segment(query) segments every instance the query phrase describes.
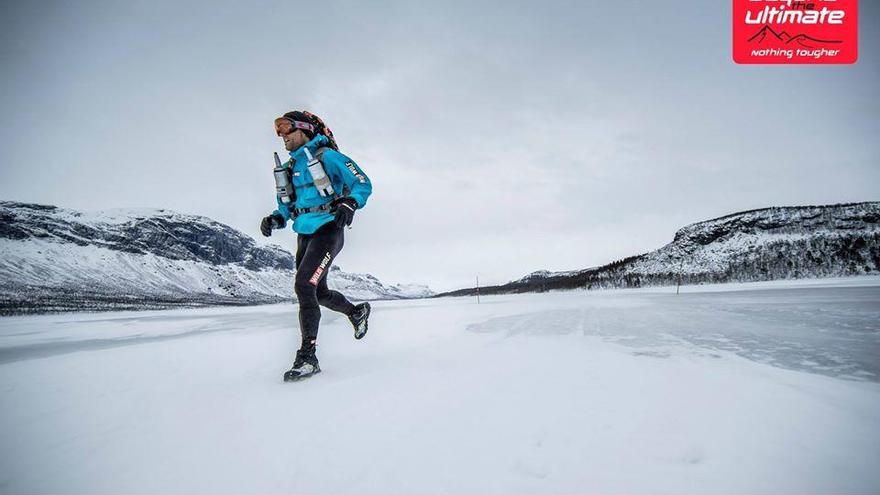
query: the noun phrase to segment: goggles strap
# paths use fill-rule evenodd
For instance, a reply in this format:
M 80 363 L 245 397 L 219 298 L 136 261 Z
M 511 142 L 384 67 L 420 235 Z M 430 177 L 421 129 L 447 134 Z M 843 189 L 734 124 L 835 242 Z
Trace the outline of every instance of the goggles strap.
M 313 133 L 315 132 L 315 129 L 313 125 L 305 122 L 292 120 L 291 121 L 295 128 L 306 130 L 307 130 Z

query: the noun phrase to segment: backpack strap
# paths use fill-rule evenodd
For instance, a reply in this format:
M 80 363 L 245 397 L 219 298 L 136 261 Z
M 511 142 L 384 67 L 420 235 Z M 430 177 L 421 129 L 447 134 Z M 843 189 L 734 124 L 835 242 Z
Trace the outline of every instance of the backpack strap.
M 323 164 L 323 156 L 328 147 L 324 146 L 326 147 L 321 147 L 316 150 L 314 156 L 315 158 Z
M 326 147 L 322 147 L 316 150 L 314 157 L 319 160 L 324 165 L 323 156 L 324 152 L 329 149 L 334 149 L 328 146 Z M 350 195 L 350 190 L 347 185 L 343 185 L 343 190 L 341 194 L 335 190 L 334 199 L 336 199 Z
M 314 156 L 307 148 L 303 148 L 307 158 L 307 161 L 311 163 L 313 159 L 319 161 L 323 167 L 324 162 L 323 160 L 323 156 L 328 147 L 320 147 L 315 151 Z
M 323 166 L 325 162 L 323 160 L 323 155 L 327 150 L 332 148 L 328 146 L 324 146 L 326 147 L 321 147 L 316 150 L 314 155 L 315 159 L 319 161 Z M 348 194 L 347 188 L 348 187 L 344 186 L 342 195 L 337 191 L 334 190 L 334 193 L 332 197 L 334 200 L 339 198 Z M 326 167 L 325 172 L 326 174 Z

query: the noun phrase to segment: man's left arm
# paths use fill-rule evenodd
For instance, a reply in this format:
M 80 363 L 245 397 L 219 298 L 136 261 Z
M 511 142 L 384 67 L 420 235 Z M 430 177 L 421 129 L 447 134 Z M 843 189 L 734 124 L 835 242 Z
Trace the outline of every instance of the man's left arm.
M 363 208 L 372 192 L 372 188 L 371 181 L 359 166 L 352 160 L 343 154 L 332 150 L 327 150 L 323 156 L 324 161 L 338 176 L 349 191 L 348 196 L 354 199 L 357 203 L 357 208 Z

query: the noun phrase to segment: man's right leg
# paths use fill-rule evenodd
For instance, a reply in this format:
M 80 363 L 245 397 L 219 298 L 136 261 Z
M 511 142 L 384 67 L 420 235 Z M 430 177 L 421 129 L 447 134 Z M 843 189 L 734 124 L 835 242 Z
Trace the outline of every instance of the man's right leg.
M 306 275 L 319 267 L 323 259 L 319 254 L 320 246 L 313 244 L 313 235 L 299 235 L 297 239 L 297 251 L 295 260 L 296 272 L 294 288 L 297 296 L 299 308 L 299 319 L 301 335 L 301 345 L 296 354 L 296 358 L 291 369 L 284 373 L 284 381 L 296 381 L 320 372 L 320 368 L 315 354 L 317 334 L 320 318 L 320 310 L 317 299 L 316 286 Z
M 310 279 L 311 275 L 320 265 L 324 254 L 319 252 L 318 246 L 313 246 L 311 236 L 301 236 L 298 240 L 298 246 L 296 262 L 296 270 L 294 287 L 299 307 L 299 320 L 302 342 L 301 349 L 314 348 L 321 316 L 318 301 L 316 284 L 311 283 Z

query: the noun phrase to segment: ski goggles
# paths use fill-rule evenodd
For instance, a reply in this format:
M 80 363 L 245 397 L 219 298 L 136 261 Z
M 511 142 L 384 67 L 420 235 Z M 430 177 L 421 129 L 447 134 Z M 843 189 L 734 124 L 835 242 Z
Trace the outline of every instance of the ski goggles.
M 283 117 L 281 117 L 274 120 L 275 131 L 278 136 L 286 135 L 291 133 L 298 129 L 306 130 L 312 133 L 315 133 L 315 128 L 312 124 L 300 121 L 293 120 Z

